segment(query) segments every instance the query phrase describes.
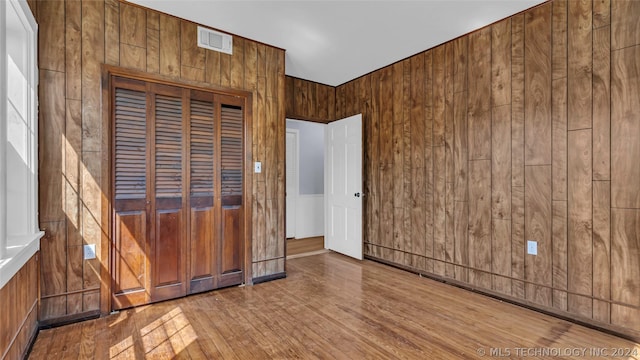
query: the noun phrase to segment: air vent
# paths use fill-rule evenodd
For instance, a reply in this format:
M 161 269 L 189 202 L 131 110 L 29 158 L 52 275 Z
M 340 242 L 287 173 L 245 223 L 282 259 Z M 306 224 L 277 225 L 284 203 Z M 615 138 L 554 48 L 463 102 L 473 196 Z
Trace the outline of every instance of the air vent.
M 198 29 L 198 46 L 204 48 L 225 53 L 232 54 L 232 49 L 233 45 L 232 36 L 230 35 L 219 32 L 199 26 Z

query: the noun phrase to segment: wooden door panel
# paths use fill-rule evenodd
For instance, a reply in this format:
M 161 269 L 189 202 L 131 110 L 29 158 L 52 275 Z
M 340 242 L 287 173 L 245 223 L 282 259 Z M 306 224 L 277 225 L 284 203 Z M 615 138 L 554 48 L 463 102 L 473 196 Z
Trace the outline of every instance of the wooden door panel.
M 146 262 L 147 261 L 146 244 L 147 235 L 146 230 L 146 211 L 117 212 L 115 217 L 114 252 L 113 298 L 115 310 L 146 303 L 148 299 L 148 293 L 146 289 L 148 278 Z
M 154 253 L 152 260 L 154 270 L 153 283 L 152 301 L 156 301 L 176 297 L 183 295 L 185 272 L 183 257 L 183 221 L 182 210 L 178 209 L 171 209 L 169 210 L 158 210 L 156 213 L 156 219 Z
M 194 293 L 214 289 L 216 285 L 215 251 L 217 242 L 214 233 L 214 208 L 211 206 L 203 207 L 196 207 L 192 200 L 190 231 L 191 250 L 190 293 Z M 212 205 L 212 198 L 208 198 L 211 200 L 210 204 Z
M 240 223 L 242 210 L 240 206 L 229 207 L 223 206 L 222 211 L 222 230 L 220 266 L 220 286 L 228 286 L 238 284 L 242 282 L 242 258 L 241 235 L 241 228 Z

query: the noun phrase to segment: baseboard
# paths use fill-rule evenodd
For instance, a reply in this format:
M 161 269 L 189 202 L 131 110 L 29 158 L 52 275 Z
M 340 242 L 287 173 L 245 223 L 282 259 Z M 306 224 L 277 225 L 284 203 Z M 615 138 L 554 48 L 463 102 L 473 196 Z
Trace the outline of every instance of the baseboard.
M 43 330 L 62 326 L 67 325 L 78 322 L 99 318 L 100 316 L 100 310 L 95 310 L 91 311 L 78 314 L 70 315 L 65 316 L 53 319 L 43 320 L 39 321 L 39 330 Z
M 286 272 L 281 272 L 279 273 L 273 274 L 259 277 L 255 278 L 253 278 L 253 283 L 254 285 L 262 283 L 280 279 L 286 278 Z

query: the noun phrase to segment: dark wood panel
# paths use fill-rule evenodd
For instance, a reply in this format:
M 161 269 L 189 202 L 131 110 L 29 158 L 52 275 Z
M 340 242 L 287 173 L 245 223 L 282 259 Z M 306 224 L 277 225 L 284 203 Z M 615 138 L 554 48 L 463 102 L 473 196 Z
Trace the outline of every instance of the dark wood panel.
M 512 186 L 524 187 L 524 175 L 525 157 L 524 153 L 525 139 L 525 130 L 524 126 L 525 122 L 525 91 L 524 36 L 524 14 L 517 15 L 512 18 L 512 64 L 511 68 L 512 78 L 512 117 L 511 121 L 512 133 Z
M 222 212 L 222 227 L 221 250 L 220 254 L 221 258 L 220 264 L 221 266 L 221 274 L 225 274 L 242 271 L 241 232 L 241 207 L 235 207 L 231 208 L 223 207 Z
M 469 266 L 475 269 L 485 270 L 488 274 L 491 270 L 492 256 L 492 233 L 491 220 L 492 216 L 491 205 L 491 160 L 477 160 L 469 162 L 469 207 L 468 211 L 469 217 L 468 234 L 469 262 Z M 486 288 L 491 288 L 491 283 L 486 283 L 474 282 L 474 278 L 470 277 L 471 283 Z
M 553 140 L 552 147 L 553 155 L 552 153 L 553 200 L 567 200 L 567 106 L 567 78 L 553 79 L 552 120 L 552 134 Z
M 537 255 L 525 255 L 525 272 L 526 280 L 530 281 L 526 287 L 526 293 L 527 299 L 536 303 L 547 306 L 552 306 L 551 290 L 552 282 L 552 251 L 551 236 L 552 226 L 551 179 L 551 166 L 526 166 L 525 191 L 525 237 L 527 241 L 533 240 L 537 242 Z
M 490 53 L 491 57 L 491 82 L 492 106 L 499 106 L 511 103 L 511 50 L 512 46 L 511 39 L 511 19 L 509 18 L 494 24 L 491 28 L 491 49 Z
M 180 77 L 180 57 L 181 53 L 180 34 L 180 22 L 178 19 L 162 14 L 161 13 L 159 22 L 160 48 L 159 46 L 160 58 L 160 74 L 176 77 Z
M 585 130 L 569 131 L 568 136 L 568 247 L 568 290 L 577 294 L 588 295 L 592 294 L 592 266 L 593 246 L 592 235 L 593 221 L 592 208 L 593 202 L 592 181 L 592 130 Z M 576 297 L 570 294 L 568 307 L 569 311 L 587 316 L 591 316 L 592 309 L 591 304 L 586 298 Z
M 594 181 L 593 184 L 593 289 L 593 296 L 600 299 L 610 300 L 611 294 L 611 221 L 610 181 Z M 594 300 L 593 307 L 593 318 L 606 323 L 610 322 L 610 304 L 606 302 Z
M 524 73 L 526 99 L 524 103 L 525 107 L 525 165 L 551 165 L 551 58 L 550 54 L 551 44 L 551 3 L 547 3 L 526 12 L 525 16 Z
M 81 36 L 82 14 L 81 1 L 77 0 L 64 2 L 65 10 L 65 60 L 66 88 L 66 98 L 71 99 L 80 100 L 82 97 L 81 91 L 82 87 L 81 80 Z M 106 10 L 110 8 L 107 2 L 104 6 Z M 53 29 L 46 29 L 47 33 Z M 42 25 L 40 25 L 41 32 L 43 30 Z M 47 45 L 55 45 L 55 43 Z
M 625 208 L 640 208 L 640 182 L 630 179 L 640 179 L 640 134 L 640 124 L 637 120 L 640 116 L 640 112 L 638 94 L 640 94 L 640 65 L 637 61 L 640 57 L 640 47 L 636 46 L 612 52 L 611 107 L 611 138 L 616 140 L 611 143 L 611 165 L 612 207 Z
M 189 292 L 194 293 L 209 290 L 216 287 L 215 279 L 214 277 L 218 270 L 214 268 L 216 263 L 217 247 L 217 238 L 214 234 L 215 224 L 213 207 L 200 207 L 194 206 L 195 199 L 191 198 L 190 233 L 189 243 L 190 249 L 190 277 Z
M 567 49 L 567 4 L 568 0 L 556 0 L 552 2 L 552 54 L 552 79 L 567 78 Z
M 567 290 L 567 268 L 568 264 L 567 259 L 567 234 L 568 224 L 567 201 L 553 201 L 552 206 L 552 225 L 553 277 L 553 289 Z M 567 310 L 567 301 L 566 292 L 558 292 L 554 291 L 553 303 L 553 307 L 563 310 Z M 556 294 L 562 294 L 565 296 L 556 296 Z
M 585 1 L 568 1 L 568 29 L 567 33 L 568 71 L 568 130 L 592 128 L 592 58 L 593 54 L 592 33 L 592 3 Z
M 185 238 L 183 232 L 184 226 L 183 221 L 183 211 L 178 209 L 159 209 L 155 215 L 155 236 L 152 255 L 150 261 L 153 268 L 151 283 L 151 301 L 157 301 L 170 298 L 174 298 L 184 294 L 186 287 L 185 275 L 186 271 L 185 267 L 186 263 L 185 258 Z

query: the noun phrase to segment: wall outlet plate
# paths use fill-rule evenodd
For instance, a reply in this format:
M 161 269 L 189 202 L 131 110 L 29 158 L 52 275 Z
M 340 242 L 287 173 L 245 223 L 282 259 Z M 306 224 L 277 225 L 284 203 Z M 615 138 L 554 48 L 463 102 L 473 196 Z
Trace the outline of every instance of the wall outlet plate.
M 96 257 L 96 245 L 94 244 L 87 244 L 86 246 L 85 244 L 83 248 L 84 252 L 84 260 L 88 260 L 95 259 Z
M 262 168 L 261 163 L 262 162 L 255 162 L 254 168 L 254 172 L 257 173 L 261 173 Z
M 527 254 L 532 255 L 537 255 L 537 241 L 529 240 L 527 242 Z

